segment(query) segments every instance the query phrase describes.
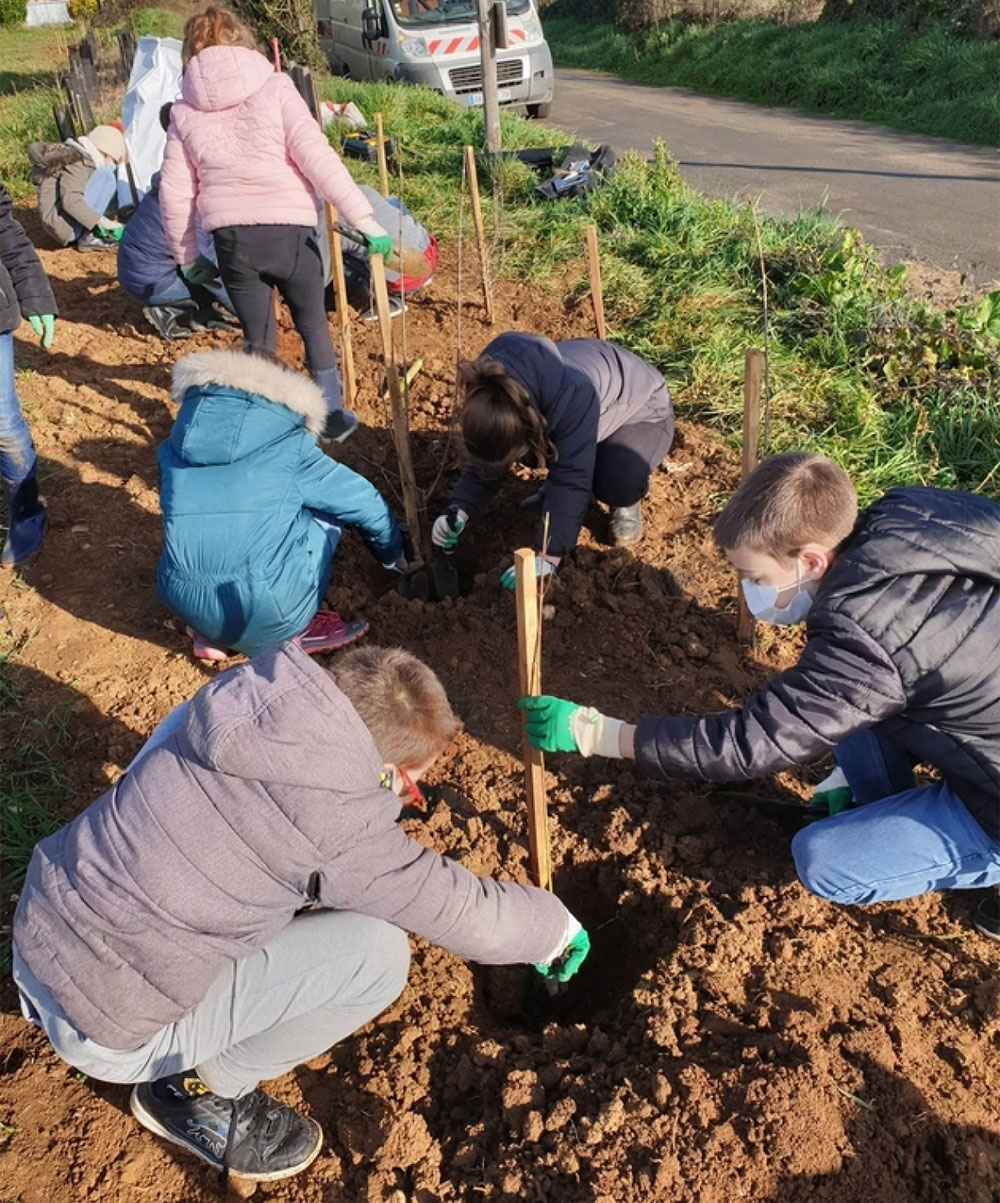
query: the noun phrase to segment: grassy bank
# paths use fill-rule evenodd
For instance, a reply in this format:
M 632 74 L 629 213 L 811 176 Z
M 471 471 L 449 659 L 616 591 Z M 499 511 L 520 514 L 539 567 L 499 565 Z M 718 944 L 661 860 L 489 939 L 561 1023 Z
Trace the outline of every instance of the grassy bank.
M 771 449 L 802 445 L 822 448 L 849 467 L 866 498 L 893 483 L 916 482 L 1000 493 L 1000 417 L 993 397 L 1000 375 L 1000 293 L 950 313 L 936 312 L 906 295 L 900 273 L 884 271 L 862 239 L 815 214 L 790 221 L 758 215 L 750 206 L 708 199 L 687 187 L 662 147 L 651 165 L 628 157 L 610 183 L 587 198 L 556 203 L 535 201 L 533 172 L 513 160 L 482 178 L 500 288 L 513 288 L 518 278 L 565 280 L 568 266 L 585 291 L 581 243 L 583 227 L 592 220 L 599 227 L 608 324 L 613 336 L 657 364 L 667 375 L 682 415 L 696 415 L 717 424 L 735 441 L 738 432 L 744 350 L 763 343 L 765 276 L 767 290 Z M 355 100 L 366 114 L 382 111 L 387 129 L 403 145 L 404 199 L 441 239 L 454 240 L 458 232 L 462 146 L 481 143 L 481 117 L 425 90 L 325 79 L 320 90 L 329 97 Z M 23 146 L 32 137 L 46 136 L 48 75 L 52 58 L 41 39 L 26 50 L 25 31 L 0 32 L 0 57 L 38 73 L 36 85 L 12 98 L 38 120 L 34 128 L 27 116 L 13 129 L 4 121 L 0 162 L 24 162 Z M 505 113 L 501 133 L 506 147 L 540 145 L 553 139 L 552 131 Z M 351 161 L 356 179 L 375 182 L 375 166 Z
M 579 18 L 562 14 L 558 4 L 545 12 L 544 29 L 557 64 L 609 72 L 646 84 L 684 86 L 706 93 L 777 106 L 787 106 L 843 118 L 868 120 L 911 131 L 973 143 L 996 145 L 1000 138 L 997 87 L 1000 48 L 996 42 L 961 39 L 940 25 L 918 36 L 909 36 L 898 22 L 878 22 L 866 26 L 821 22 L 788 27 L 764 22 L 738 22 L 712 26 L 686 25 L 674 20 L 633 36 L 607 24 L 584 24 Z

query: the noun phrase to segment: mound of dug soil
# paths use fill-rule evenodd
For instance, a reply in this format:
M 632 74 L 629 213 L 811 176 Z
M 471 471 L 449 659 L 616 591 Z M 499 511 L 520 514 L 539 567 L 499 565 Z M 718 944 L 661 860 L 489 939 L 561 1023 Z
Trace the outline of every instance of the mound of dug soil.
M 996 1051 L 1000 1037 L 1000 951 L 970 932 L 961 895 L 848 912 L 808 897 L 795 880 L 787 847 L 803 788 L 796 776 L 727 791 L 646 782 L 621 766 L 553 756 L 547 763 L 556 889 L 592 932 L 595 951 L 565 997 L 541 998 L 525 968 L 480 969 L 415 940 L 410 984 L 397 1004 L 354 1038 L 274 1085 L 275 1092 L 322 1123 L 328 1143 L 308 1173 L 257 1194 L 297 1203 L 695 1202 L 989 1203 L 999 1174 Z M 18 338 L 19 386 L 37 441 L 53 527 L 40 557 L 18 581 L 2 584 L 7 639 L 20 648 L 15 680 L 29 710 L 41 714 L 68 697 L 76 798 L 67 813 L 83 808 L 126 764 L 156 721 L 209 677 L 153 594 L 159 539 L 154 451 L 173 419 L 167 388 L 169 363 L 192 346 L 227 345 L 228 334 L 167 345 L 144 330 L 141 315 L 114 285 L 112 258 L 44 251 L 63 314 L 51 356 Z M 737 456 L 680 412 L 677 447 L 653 481 L 643 540 L 627 553 L 607 547 L 607 515 L 594 509 L 579 549 L 549 592 L 543 651 L 544 688 L 632 720 L 644 713 L 716 709 L 733 702 L 795 656 L 795 637 L 768 635 L 752 656 L 733 639 L 733 582 L 710 546 L 710 519 L 738 476 Z M 368 616 L 374 639 L 408 647 L 436 667 L 466 725 L 452 756 L 430 775 L 427 819 L 406 821 L 414 836 L 482 873 L 526 879 L 526 821 L 521 767 L 513 600 L 496 585 L 513 549 L 531 539 L 534 520 L 515 505 L 533 486 L 528 478 L 510 481 L 493 511 L 464 535 L 457 556 L 464 594 L 440 606 L 402 599 L 351 533 L 341 546 L 330 601 L 345 614 Z M 15 1013 L 8 987 L 0 1056 L 0 1199 L 5 1203 L 186 1203 L 218 1196 L 215 1176 L 138 1129 L 127 1113 L 128 1089 L 80 1080 Z M 425 357 L 411 403 L 416 469 L 433 518 L 453 478 L 454 263 L 447 257 L 430 293 L 411 302 L 406 333 L 408 353 Z M 356 329 L 363 429 L 341 453 L 391 497 L 398 491 L 372 327 Z M 565 308 L 557 295 L 502 286 L 495 331 L 515 326 L 563 337 L 591 332 L 588 312 Z M 463 315 L 463 351 L 474 354 L 491 337 L 474 304 Z M 298 363 L 298 341 L 285 330 L 281 352 Z

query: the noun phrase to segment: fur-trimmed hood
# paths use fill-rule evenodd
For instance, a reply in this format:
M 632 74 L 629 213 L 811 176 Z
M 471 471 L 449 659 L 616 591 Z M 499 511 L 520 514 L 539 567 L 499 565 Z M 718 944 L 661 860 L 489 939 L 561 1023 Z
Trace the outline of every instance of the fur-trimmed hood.
M 175 362 L 172 374 L 172 398 L 182 404 L 189 390 L 198 389 L 205 393 L 214 385 L 214 392 L 236 392 L 279 405 L 297 415 L 308 431 L 317 436 L 322 432 L 326 416 L 326 405 L 320 388 L 306 377 L 268 359 L 238 351 L 218 350 L 190 354 Z

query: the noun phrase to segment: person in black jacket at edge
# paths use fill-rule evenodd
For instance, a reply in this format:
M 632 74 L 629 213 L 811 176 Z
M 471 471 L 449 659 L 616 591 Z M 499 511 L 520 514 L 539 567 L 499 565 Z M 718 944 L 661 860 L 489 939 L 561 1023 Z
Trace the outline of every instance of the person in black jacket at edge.
M 51 287 L 34 248 L 21 225 L 13 215 L 11 196 L 0 183 L 0 475 L 7 512 L 7 532 L 0 555 L 3 567 L 14 567 L 27 561 L 40 547 L 46 531 L 47 513 L 38 491 L 35 448 L 16 393 L 13 333 L 25 316 L 45 351 L 51 348 L 57 309 Z
M 806 620 L 806 644 L 797 664 L 751 694 L 741 708 L 703 717 L 646 717 L 633 726 L 555 697 L 521 698 L 529 741 L 538 749 L 634 759 L 640 772 L 653 777 L 731 781 L 762 777 L 835 751 L 838 768 L 816 791 L 838 810 L 797 832 L 791 846 L 799 878 L 810 892 L 840 904 L 873 904 L 940 890 L 996 887 L 1000 878 L 1000 507 L 984 496 L 915 486 L 894 488 L 859 514 L 855 490 L 842 470 L 822 455 L 793 452 L 772 456 L 747 477 L 715 523 L 714 539 L 737 570 L 750 611 L 761 621 L 786 625 Z M 990 890 L 974 914 L 980 932 L 1000 939 L 997 890 Z M 918 762 L 936 769 L 936 780 L 916 785 L 912 771 Z
M 656 369 L 632 353 L 608 341 L 595 339 L 552 340 L 523 332 L 507 332 L 490 341 L 477 360 L 460 363 L 462 392 L 461 431 L 467 462 L 449 497 L 449 510 L 435 519 L 431 542 L 451 552 L 468 520 L 479 516 L 490 502 L 506 471 L 516 462 L 548 471 L 542 489 L 521 503 L 522 508 L 538 508 L 540 515 L 536 545 L 536 576 L 547 577 L 576 545 L 581 523 L 592 496 L 610 507 L 610 534 L 615 546 L 630 546 L 642 536 L 640 502 L 648 493 L 650 474 L 668 455 L 674 434 L 674 414 L 667 384 Z M 514 569 L 510 566 L 499 579 L 504 588 L 514 589 Z

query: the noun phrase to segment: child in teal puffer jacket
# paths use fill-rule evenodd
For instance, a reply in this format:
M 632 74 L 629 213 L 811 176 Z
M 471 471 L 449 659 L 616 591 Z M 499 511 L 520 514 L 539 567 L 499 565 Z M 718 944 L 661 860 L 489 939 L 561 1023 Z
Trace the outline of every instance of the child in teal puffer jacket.
M 272 361 L 234 351 L 212 351 L 185 356 L 173 368 L 173 396 L 182 406 L 158 457 L 165 542 L 156 577 L 159 598 L 186 621 L 197 659 L 224 660 L 232 649 L 250 656 L 290 638 L 309 653 L 330 651 L 360 638 L 369 629 L 364 621 L 346 622 L 332 611 L 320 609 L 330 580 L 332 557 L 344 524 L 358 525 L 368 548 L 385 568 L 406 573 L 414 567 L 404 559 L 402 532 L 382 496 L 365 478 L 326 456 L 316 444 L 327 410 L 318 385 Z

